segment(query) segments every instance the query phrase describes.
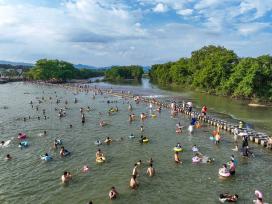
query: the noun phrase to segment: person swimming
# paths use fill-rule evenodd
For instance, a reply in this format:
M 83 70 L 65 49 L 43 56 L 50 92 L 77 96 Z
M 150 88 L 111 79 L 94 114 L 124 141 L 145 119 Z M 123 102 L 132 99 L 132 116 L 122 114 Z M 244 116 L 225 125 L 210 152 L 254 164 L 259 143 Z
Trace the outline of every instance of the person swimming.
M 109 144 L 112 142 L 112 138 L 111 140 L 108 136 L 105 141 L 104 142 L 104 143 Z
M 71 173 L 66 171 L 65 171 L 61 177 L 62 184 L 63 183 L 69 183 L 70 180 L 71 182 L 72 177 Z
M 198 152 L 199 150 L 196 145 L 193 145 L 192 150 L 194 152 Z
M 116 199 L 119 193 L 117 191 L 114 186 L 112 187 L 111 188 L 111 189 L 109 193 L 109 196 L 110 200 Z
M 66 149 L 63 147 L 65 146 L 62 146 L 60 151 L 60 155 L 63 157 L 68 155 L 71 153 Z
M 101 150 L 102 149 L 98 149 L 96 153 L 96 159 L 100 159 L 105 156 L 103 154 Z
M 239 196 L 236 194 L 232 195 L 228 193 L 223 193 L 219 195 L 219 201 L 223 203 L 224 202 L 235 202 L 237 201 Z
M 5 158 L 5 160 L 11 160 L 13 158 L 9 155 L 11 154 L 7 154 Z
M 144 140 L 148 140 L 146 139 L 148 138 L 142 135 L 141 136 L 139 141 L 141 144 L 144 143 Z

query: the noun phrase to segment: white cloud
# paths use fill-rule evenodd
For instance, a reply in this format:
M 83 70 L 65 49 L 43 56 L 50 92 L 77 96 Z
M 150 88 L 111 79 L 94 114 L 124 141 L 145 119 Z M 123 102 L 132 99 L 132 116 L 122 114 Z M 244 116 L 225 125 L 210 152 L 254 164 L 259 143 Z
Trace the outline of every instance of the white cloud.
M 15 5 L 7 1 L 0 0 L 0 45 L 0 59 L 32 62 L 40 58 L 58 58 L 76 63 L 83 63 L 101 66 L 116 64 L 149 64 L 175 60 L 183 56 L 189 56 L 191 51 L 208 44 L 214 44 L 223 45 L 238 52 L 238 55 L 255 55 L 265 53 L 272 53 L 272 44 L 271 23 L 261 19 L 256 20 L 258 16 L 266 16 L 272 7 L 266 3 L 272 0 L 262 0 L 264 5 L 258 4 L 259 1 L 241 0 L 223 0 L 219 1 L 209 0 L 136 0 L 144 6 L 136 8 L 128 4 L 126 0 L 81 0 L 65 1 L 57 7 L 26 4 L 22 3 Z M 175 17 L 172 24 L 171 19 L 166 23 L 160 19 L 164 17 L 163 12 L 158 19 L 147 19 L 146 11 L 150 12 L 160 4 L 164 5 L 155 12 L 175 11 L 167 13 L 167 17 L 171 15 L 179 15 L 179 19 Z M 146 26 L 146 21 L 151 22 L 151 26 Z M 254 18 L 249 18 L 251 13 Z
M 241 14 L 252 11 L 255 12 L 255 18 L 258 18 L 263 16 L 268 12 L 272 10 L 272 1 L 270 0 L 241 0 L 240 7 Z
M 192 15 L 193 11 L 192 9 L 184 9 L 183 10 L 179 10 L 178 9 L 177 14 L 184 16 L 187 16 Z
M 166 12 L 168 10 L 167 6 L 161 3 L 158 3 L 153 9 L 154 12 L 161 13 Z
M 243 35 L 247 35 L 256 33 L 262 30 L 270 27 L 271 28 L 272 28 L 271 24 L 267 23 L 259 23 L 255 22 L 257 23 L 251 23 L 243 24 L 238 26 L 238 31 Z

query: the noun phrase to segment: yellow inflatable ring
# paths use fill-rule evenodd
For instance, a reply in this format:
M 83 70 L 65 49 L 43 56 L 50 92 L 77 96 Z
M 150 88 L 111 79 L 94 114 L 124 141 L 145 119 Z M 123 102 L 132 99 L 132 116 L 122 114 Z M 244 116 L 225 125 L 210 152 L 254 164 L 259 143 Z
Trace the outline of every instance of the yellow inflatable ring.
M 175 147 L 172 149 L 176 152 L 182 152 L 184 150 L 181 148 Z

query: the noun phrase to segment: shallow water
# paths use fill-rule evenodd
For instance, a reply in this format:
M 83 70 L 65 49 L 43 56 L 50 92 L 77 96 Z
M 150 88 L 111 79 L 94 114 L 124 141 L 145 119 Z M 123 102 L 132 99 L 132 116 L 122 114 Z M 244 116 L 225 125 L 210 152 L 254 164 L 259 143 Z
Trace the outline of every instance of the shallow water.
M 213 128 L 208 126 L 196 130 L 191 137 L 186 131 L 180 135 L 175 134 L 175 124 L 180 121 L 184 125 L 189 125 L 189 119 L 182 114 L 176 118 L 171 118 L 168 110 L 163 110 L 157 119 L 149 119 L 144 122 L 145 131 L 144 135 L 150 138 L 150 143 L 142 145 L 138 144 L 138 138 L 128 140 L 127 136 L 133 133 L 138 137 L 140 136 L 140 127 L 142 123 L 138 120 L 129 124 L 128 119 L 127 102 L 120 98 L 105 96 L 97 96 L 94 101 L 91 94 L 82 93 L 75 96 L 70 90 L 59 88 L 19 83 L 0 85 L 0 107 L 7 106 L 7 109 L 0 108 L 0 140 L 7 140 L 14 137 L 9 147 L 0 149 L 0 159 L 8 153 L 14 158 L 10 161 L 0 160 L 0 203 L 85 203 L 90 200 L 99 204 L 113 203 L 108 198 L 108 192 L 111 186 L 115 186 L 120 194 L 120 198 L 113 202 L 122 204 L 183 203 L 190 204 L 201 203 L 205 204 L 218 203 L 218 195 L 222 192 L 238 193 L 241 199 L 238 203 L 252 203 L 255 188 L 261 190 L 264 194 L 266 202 L 272 202 L 271 193 L 271 185 L 272 181 L 270 165 L 272 161 L 271 152 L 250 143 L 254 150 L 255 158 L 246 159 L 231 151 L 234 146 L 231 135 L 223 132 L 223 142 L 216 147 L 208 138 Z M 223 180 L 218 177 L 218 170 L 223 163 L 228 161 L 232 153 L 238 158 L 238 165 L 235 177 Z M 98 138 L 102 140 L 108 136 L 116 140 L 123 136 L 123 141 L 116 141 L 109 145 L 100 146 L 107 158 L 107 163 L 100 165 L 95 164 L 95 153 L 97 149 L 93 142 Z M 190 149 L 193 144 L 198 144 L 202 153 L 215 158 L 215 164 L 204 164 L 194 165 L 190 162 L 193 155 Z M 139 178 L 140 186 L 137 191 L 129 190 L 128 184 L 134 163 L 140 159 L 144 161 Z M 72 152 L 71 156 L 61 159 L 57 151 L 51 149 L 53 141 L 57 136 L 63 140 L 65 148 Z M 173 161 L 173 147 L 177 142 L 181 142 L 185 150 L 181 157 L 184 164 L 178 166 Z M 135 86 L 132 90 L 147 94 L 169 96 L 173 97 L 174 93 L 155 89 L 151 92 L 148 88 L 142 91 L 141 86 Z M 18 149 L 17 132 L 24 132 L 28 135 L 29 149 Z M 145 175 L 146 167 L 146 161 L 151 157 L 155 160 L 156 177 L 150 178 Z M 65 169 L 75 175 L 72 182 L 67 186 L 60 185 L 60 177 Z M 69 103 L 66 117 L 59 119 L 54 107 L 64 107 L 63 101 L 67 99 Z M 108 106 L 105 100 L 114 100 L 118 102 L 109 105 L 112 106 L 117 105 L 120 111 L 111 116 L 107 115 Z M 79 109 L 86 106 L 94 107 L 94 111 L 86 112 L 86 123 L 82 126 Z M 148 112 L 146 104 L 137 105 L 133 103 L 134 112 L 137 116 L 142 112 Z M 36 97 L 40 98 L 45 97 L 46 101 L 39 105 L 39 111 L 32 109 L 29 103 L 31 99 L 38 106 Z M 42 162 L 38 157 L 48 151 L 55 158 L 50 162 Z M 86 164 L 90 165 L 91 171 L 85 174 L 80 169 Z M 111 125 L 102 128 L 98 125 L 101 118 Z M 47 121 L 42 118 L 42 109 L 46 109 Z M 56 95 L 62 99 L 62 104 L 56 105 Z M 45 130 L 49 132 L 47 136 L 38 136 Z M 31 119 L 24 122 L 22 118 L 30 115 Z M 76 105 L 73 101 L 76 96 L 79 101 Z M 128 86 L 124 86 L 124 90 L 132 88 Z M 74 125 L 72 129 L 68 128 L 70 124 Z M 49 96 L 53 96 L 53 100 L 49 100 Z M 37 116 L 41 116 L 41 120 L 37 120 Z M 100 117 L 99 112 L 104 113 Z M 118 88 L 116 84 L 113 88 Z

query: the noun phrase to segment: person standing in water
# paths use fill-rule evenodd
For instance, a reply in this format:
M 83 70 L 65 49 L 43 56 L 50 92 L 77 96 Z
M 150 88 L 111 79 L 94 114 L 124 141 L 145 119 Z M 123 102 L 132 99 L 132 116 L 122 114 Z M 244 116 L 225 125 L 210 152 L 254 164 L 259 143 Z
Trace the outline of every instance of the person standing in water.
M 147 174 L 151 177 L 155 175 L 155 169 L 153 168 L 153 164 L 151 163 L 148 168 L 147 170 Z
M 136 189 L 137 188 L 139 184 L 136 179 L 136 177 L 137 176 L 133 175 L 130 180 L 130 181 L 129 185 L 131 189 Z
M 135 162 L 134 167 L 132 173 L 133 176 L 138 176 L 139 175 L 138 168 L 138 164 L 136 163 Z
M 177 152 L 175 152 L 174 157 L 174 159 L 177 164 L 181 164 L 182 162 L 179 157 L 179 153 Z
M 109 193 L 109 196 L 110 200 L 116 199 L 118 195 L 119 194 L 115 188 L 116 187 L 112 187 Z
M 65 171 L 61 178 L 63 184 L 64 183 L 69 183 L 69 182 L 72 178 L 72 176 L 70 172 Z

